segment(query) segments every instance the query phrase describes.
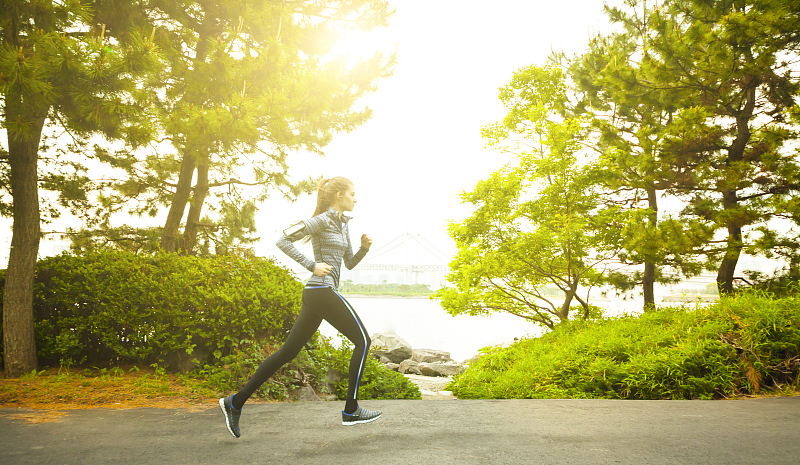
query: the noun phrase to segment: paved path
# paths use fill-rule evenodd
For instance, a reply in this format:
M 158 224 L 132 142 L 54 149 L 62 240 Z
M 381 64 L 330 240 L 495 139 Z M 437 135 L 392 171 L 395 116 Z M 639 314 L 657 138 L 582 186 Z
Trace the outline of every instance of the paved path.
M 629 464 L 794 465 L 800 463 L 800 397 L 726 401 L 491 400 L 415 401 L 364 401 L 365 407 L 382 409 L 385 415 L 374 423 L 347 427 L 340 426 L 339 402 L 319 402 L 247 405 L 242 420 L 243 437 L 235 440 L 226 431 L 220 411 L 215 405 L 200 413 L 154 409 L 111 410 L 101 409 L 71 411 L 55 422 L 31 424 L 8 416 L 25 411 L 18 409 L 0 409 L 0 463 L 5 465 L 28 464 L 333 464 Z

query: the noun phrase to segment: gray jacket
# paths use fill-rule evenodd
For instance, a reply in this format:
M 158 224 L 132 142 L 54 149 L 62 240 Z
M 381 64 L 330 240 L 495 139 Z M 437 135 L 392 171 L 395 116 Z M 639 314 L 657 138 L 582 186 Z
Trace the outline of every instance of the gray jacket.
M 313 275 L 306 285 L 321 285 L 330 286 L 337 291 L 338 289 L 342 259 L 347 269 L 353 269 L 363 258 L 369 249 L 360 247 L 357 253 L 353 255 L 349 232 L 348 222 L 351 218 L 345 215 L 340 222 L 339 217 L 339 212 L 332 208 L 303 222 L 305 229 L 305 234 L 290 237 L 282 236 L 276 243 L 277 247 L 308 270 L 313 272 L 317 263 L 325 263 L 332 267 L 331 271 L 324 277 Z M 293 242 L 306 236 L 310 234 L 314 255 L 314 262 L 306 257 L 294 246 Z

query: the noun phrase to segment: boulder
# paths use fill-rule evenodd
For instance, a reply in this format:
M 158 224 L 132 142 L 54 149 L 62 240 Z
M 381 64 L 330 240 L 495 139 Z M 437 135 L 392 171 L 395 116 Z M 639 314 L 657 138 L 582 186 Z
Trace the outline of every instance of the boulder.
M 448 361 L 448 362 L 418 363 L 418 369 L 423 376 L 439 376 L 450 377 L 462 373 L 466 368 L 462 365 L 453 361 Z
M 381 356 L 380 358 L 380 362 L 385 365 L 391 363 L 392 363 L 391 360 L 384 356 Z
M 293 398 L 295 398 L 299 401 L 321 401 L 314 390 L 311 386 L 303 386 L 298 388 L 289 390 L 289 395 Z
M 413 349 L 412 354 L 412 360 L 421 363 L 426 362 L 424 363 L 442 362 L 453 361 L 450 357 L 450 353 L 445 351 L 428 349 Z
M 398 335 L 393 333 L 377 333 L 372 335 L 372 347 L 375 355 L 379 357 L 385 357 L 394 363 L 400 363 L 412 357 L 412 347 Z
M 385 367 L 390 370 L 395 371 L 399 371 L 399 369 L 400 365 L 398 364 L 389 362 L 389 363 L 384 364 Z
M 327 372 L 325 376 L 324 380 L 320 380 L 321 387 L 323 391 L 328 392 L 336 392 L 336 385 L 341 380 L 341 376 L 337 370 L 330 368 Z
M 409 359 L 402 361 L 399 365 L 398 371 L 403 374 L 412 374 L 423 375 L 419 368 L 419 364 L 412 360 Z

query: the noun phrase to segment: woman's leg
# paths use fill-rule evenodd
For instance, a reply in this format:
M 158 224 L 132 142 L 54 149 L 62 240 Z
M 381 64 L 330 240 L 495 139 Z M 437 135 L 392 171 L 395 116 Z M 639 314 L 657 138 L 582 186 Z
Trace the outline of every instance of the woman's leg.
M 344 298 L 331 288 L 321 288 L 309 291 L 306 295 L 306 303 L 313 307 L 315 311 L 352 342 L 355 346 L 350 362 L 349 373 L 347 399 L 344 412 L 349 414 L 354 412 L 358 406 L 357 397 L 358 388 L 366 365 L 366 361 L 371 341 L 363 324 L 354 309 Z
M 249 397 L 280 368 L 295 358 L 303 347 L 311 338 L 323 319 L 307 306 L 305 300 L 306 291 L 304 291 L 304 303 L 284 345 L 262 362 L 254 374 L 243 388 L 235 394 L 232 400 L 232 407 L 240 410 Z

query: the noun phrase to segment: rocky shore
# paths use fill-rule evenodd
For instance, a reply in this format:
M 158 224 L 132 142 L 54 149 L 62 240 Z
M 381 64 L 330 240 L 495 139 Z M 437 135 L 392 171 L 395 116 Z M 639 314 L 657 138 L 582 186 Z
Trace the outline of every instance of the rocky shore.
M 424 400 L 442 400 L 455 398 L 451 392 L 445 390 L 454 375 L 462 373 L 466 369 L 466 365 L 455 361 L 451 358 L 449 352 L 436 349 L 415 349 L 406 341 L 396 334 L 392 333 L 377 333 L 372 335 L 373 355 L 381 361 L 387 369 L 399 372 L 412 382 L 418 386 Z
M 414 349 L 410 344 L 395 333 L 376 333 L 371 336 L 372 344 L 372 354 L 388 369 L 401 373 L 410 381 L 418 386 L 424 400 L 441 400 L 456 399 L 451 392 L 446 390 L 447 385 L 451 382 L 454 376 L 463 372 L 471 362 L 477 359 L 480 355 L 463 362 L 455 362 L 447 351 L 435 349 Z M 292 399 L 303 401 L 336 400 L 336 395 L 317 395 L 309 385 L 291 390 L 289 394 Z
M 404 374 L 410 374 L 431 377 L 451 377 L 464 371 L 466 366 L 453 360 L 447 351 L 432 349 L 413 349 L 409 343 L 396 334 L 392 333 L 374 333 L 372 338 L 373 355 L 377 358 L 389 369 Z

